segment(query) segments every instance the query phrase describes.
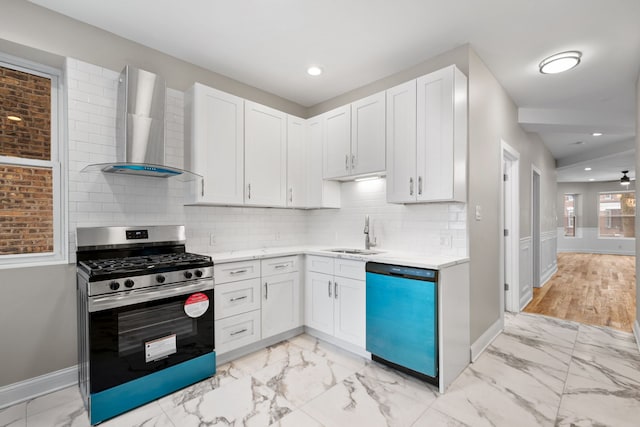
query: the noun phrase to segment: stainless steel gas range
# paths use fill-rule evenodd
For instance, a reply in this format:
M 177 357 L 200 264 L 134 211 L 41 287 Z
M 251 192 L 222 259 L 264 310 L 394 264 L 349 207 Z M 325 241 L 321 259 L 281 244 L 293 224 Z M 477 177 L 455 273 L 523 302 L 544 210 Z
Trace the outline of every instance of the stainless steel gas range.
M 210 257 L 185 252 L 185 226 L 149 226 L 145 227 L 102 227 L 77 229 L 77 265 L 79 385 L 92 425 L 103 421 L 215 374 L 213 280 L 213 263 Z

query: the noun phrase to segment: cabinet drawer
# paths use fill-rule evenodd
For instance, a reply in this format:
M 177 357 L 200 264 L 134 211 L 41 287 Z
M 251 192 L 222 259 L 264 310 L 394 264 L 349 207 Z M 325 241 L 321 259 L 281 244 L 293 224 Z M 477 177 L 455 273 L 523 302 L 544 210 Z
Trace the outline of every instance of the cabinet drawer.
M 260 308 L 260 279 L 257 278 L 236 282 L 227 283 L 215 286 L 215 309 L 214 311 L 216 320 L 239 314 L 258 309 Z
M 334 275 L 336 276 L 350 278 L 358 280 L 366 280 L 365 261 L 348 260 L 342 259 L 335 259 L 335 270 Z
M 260 340 L 261 336 L 261 316 L 259 309 L 254 311 L 215 321 L 215 346 L 217 354 L 221 354 L 244 346 Z
M 215 284 L 218 284 L 248 279 L 256 278 L 260 277 L 260 260 L 251 260 L 253 261 L 238 262 L 214 265 L 214 278 Z
M 311 271 L 332 275 L 334 274 L 334 259 L 329 257 L 316 256 L 312 255 L 308 255 L 306 259 L 306 270 Z
M 298 256 L 290 256 L 286 257 L 282 257 L 267 259 L 263 259 L 261 262 L 262 273 L 262 277 L 266 277 L 278 274 L 288 273 L 298 271 Z

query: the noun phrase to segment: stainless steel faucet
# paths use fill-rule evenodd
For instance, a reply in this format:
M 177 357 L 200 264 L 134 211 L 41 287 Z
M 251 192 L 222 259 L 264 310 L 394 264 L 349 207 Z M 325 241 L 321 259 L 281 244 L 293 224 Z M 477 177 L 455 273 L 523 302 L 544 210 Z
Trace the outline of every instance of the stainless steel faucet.
M 369 215 L 366 215 L 365 218 L 364 235 L 365 233 L 365 249 L 368 250 L 376 246 L 376 239 L 375 237 L 371 238 L 370 235 L 369 219 Z

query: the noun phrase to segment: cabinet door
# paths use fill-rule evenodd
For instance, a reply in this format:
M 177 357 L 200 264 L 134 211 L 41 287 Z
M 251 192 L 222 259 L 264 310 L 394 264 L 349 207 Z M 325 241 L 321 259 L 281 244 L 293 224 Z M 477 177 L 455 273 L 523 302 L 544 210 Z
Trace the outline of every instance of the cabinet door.
M 299 273 L 289 273 L 280 275 L 272 276 L 263 280 L 262 297 L 262 339 L 296 328 L 300 326 L 299 297 L 300 290 Z
M 310 327 L 325 333 L 333 335 L 334 318 L 333 309 L 333 276 L 321 273 L 307 271 L 305 289 L 305 324 Z
M 260 309 L 261 303 L 260 279 L 258 278 L 241 281 L 215 285 L 214 314 L 216 320 L 251 311 Z
M 305 120 L 289 115 L 287 117 L 287 200 L 286 202 L 288 207 L 305 207 L 307 203 L 306 198 L 306 150 L 305 127 Z
M 323 143 L 325 123 L 324 114 L 307 120 L 306 133 L 306 137 L 307 157 L 306 161 L 307 187 L 307 207 L 313 208 L 328 207 L 340 208 L 340 186 L 339 182 L 329 181 L 323 179 Z
M 454 114 L 453 67 L 448 67 L 417 79 L 417 201 L 430 201 L 451 200 L 453 196 L 454 158 L 454 145 L 453 124 Z
M 350 150 L 351 138 L 351 113 L 350 104 L 342 107 L 338 108 L 324 114 L 325 122 L 324 154 L 323 159 L 324 164 L 323 175 L 324 179 L 343 177 L 349 175 L 351 171 L 351 154 Z
M 385 142 L 386 138 L 385 131 L 385 92 L 381 92 L 357 101 L 351 104 L 352 121 L 351 132 L 351 174 L 355 175 L 385 171 Z
M 261 339 L 261 321 L 260 310 L 257 310 L 245 313 L 215 321 L 215 345 L 216 353 L 219 355 L 258 341 Z
M 244 124 L 243 99 L 197 83 L 186 93 L 185 106 L 185 167 L 203 176 L 196 184 L 191 201 L 197 203 L 232 204 L 243 204 L 244 163 Z
M 362 348 L 365 348 L 366 332 L 366 283 L 365 281 L 336 277 L 334 284 L 334 297 L 335 301 L 334 312 L 334 333 L 335 337 L 349 342 Z
M 277 110 L 245 100 L 245 204 L 263 206 L 279 206 L 284 207 L 286 203 L 286 114 Z
M 416 79 L 387 90 L 387 98 L 386 105 L 387 111 L 386 118 L 387 124 L 386 128 L 387 140 L 386 152 L 387 172 L 387 201 L 391 203 L 407 203 L 416 201 L 416 186 L 417 182 L 416 169 Z

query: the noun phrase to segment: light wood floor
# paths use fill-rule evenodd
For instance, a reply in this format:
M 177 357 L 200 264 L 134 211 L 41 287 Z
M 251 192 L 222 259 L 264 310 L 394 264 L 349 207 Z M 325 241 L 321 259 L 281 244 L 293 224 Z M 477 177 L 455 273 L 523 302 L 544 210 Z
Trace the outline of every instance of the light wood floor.
M 635 256 L 565 253 L 559 253 L 558 258 L 558 272 L 541 288 L 534 288 L 532 301 L 525 307 L 524 312 L 542 314 L 558 318 L 576 321 L 593 325 L 606 326 L 629 332 L 635 319 L 636 302 L 635 269 Z

